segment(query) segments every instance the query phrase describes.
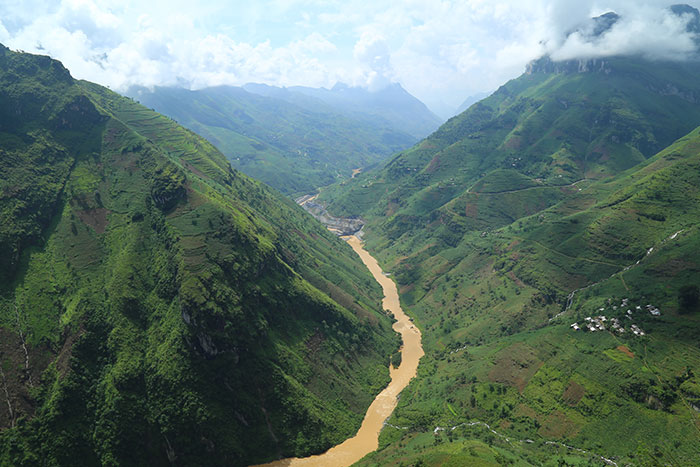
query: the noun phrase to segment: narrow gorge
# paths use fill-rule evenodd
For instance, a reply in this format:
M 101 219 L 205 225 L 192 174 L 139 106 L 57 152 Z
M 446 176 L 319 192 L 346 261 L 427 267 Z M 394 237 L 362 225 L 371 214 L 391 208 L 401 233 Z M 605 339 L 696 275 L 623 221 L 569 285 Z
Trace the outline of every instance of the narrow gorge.
M 350 466 L 378 448 L 378 438 L 385 423 L 397 405 L 399 395 L 416 374 L 420 359 L 424 354 L 421 339 L 421 332 L 412 322 L 411 318 L 401 308 L 398 292 L 394 281 L 385 275 L 378 263 L 364 248 L 360 239 L 355 236 L 344 237 L 348 243 L 359 256 L 383 289 L 384 297 L 382 304 L 384 309 L 390 311 L 396 320 L 392 328 L 402 337 L 401 363 L 397 369 L 390 366 L 391 382 L 375 399 L 368 409 L 362 424 L 356 435 L 322 454 L 305 458 L 284 459 L 263 465 L 265 467 L 298 466 L 326 466 L 341 467 Z

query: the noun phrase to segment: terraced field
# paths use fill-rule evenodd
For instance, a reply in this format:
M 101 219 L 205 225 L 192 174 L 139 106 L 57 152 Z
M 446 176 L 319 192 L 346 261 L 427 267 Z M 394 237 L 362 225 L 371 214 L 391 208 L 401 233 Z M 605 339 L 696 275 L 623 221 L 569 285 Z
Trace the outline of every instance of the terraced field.
M 613 59 L 608 74 L 534 72 L 513 81 L 383 167 L 323 191 L 318 199 L 335 215 L 361 215 L 367 222 L 364 229 L 367 247 L 398 282 L 403 306 L 412 312 L 423 333 L 426 356 L 416 381 L 410 385 L 380 439 L 380 450 L 362 462 L 367 465 L 491 463 L 522 465 L 582 465 L 608 463 L 642 465 L 695 465 L 700 457 L 700 414 L 695 410 L 700 369 L 700 310 L 698 306 L 700 220 L 700 129 L 687 128 L 685 135 L 672 113 L 692 105 L 682 123 L 698 125 L 697 106 L 676 96 L 648 95 L 648 90 L 621 83 L 638 74 L 646 83 L 677 80 L 679 86 L 693 86 L 686 78 L 696 63 L 665 67 L 657 73 L 632 59 Z M 602 313 L 616 319 L 627 329 L 623 335 L 611 327 L 599 332 L 574 331 L 570 326 Z M 644 309 L 630 320 L 620 304 L 624 298 Z M 660 308 L 659 317 L 646 312 L 647 303 Z M 600 110 L 597 126 L 585 117 Z M 635 336 L 632 323 L 645 333 Z M 667 115 L 651 123 L 650 115 Z M 611 120 L 599 120 L 609 110 Z
M 210 143 L 162 116 L 97 85 L 73 80 L 60 62 L 0 48 L 0 116 L 0 378 L 0 465 L 73 465 L 78 458 L 84 465 L 191 464 L 247 465 L 280 457 L 320 453 L 355 432 L 375 395 L 387 384 L 389 359 L 399 345 L 380 306 L 381 291 L 351 249 L 284 196 L 234 170 Z

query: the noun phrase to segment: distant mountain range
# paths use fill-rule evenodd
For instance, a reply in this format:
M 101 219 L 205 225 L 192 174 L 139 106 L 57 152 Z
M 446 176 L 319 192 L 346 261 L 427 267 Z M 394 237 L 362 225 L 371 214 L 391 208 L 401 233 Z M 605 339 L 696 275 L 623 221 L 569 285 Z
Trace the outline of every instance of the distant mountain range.
M 248 84 L 244 86 L 247 91 L 262 95 L 279 98 L 310 109 L 315 108 L 316 102 L 304 99 L 300 96 L 312 97 L 345 114 L 351 115 L 359 119 L 372 121 L 379 127 L 389 127 L 398 129 L 419 139 L 429 135 L 441 124 L 442 120 L 434 114 L 420 101 L 410 94 L 398 83 L 394 83 L 378 91 L 371 92 L 364 88 L 358 87 L 351 87 L 342 83 L 337 83 L 332 89 L 295 86 L 285 88 L 273 87 L 261 84 Z
M 280 88 L 249 84 L 244 88 L 224 86 L 193 91 L 177 88 L 157 87 L 153 88 L 133 87 L 125 93 L 143 104 L 172 118 L 208 139 L 225 154 L 234 167 L 290 195 L 310 193 L 341 178 L 348 178 L 354 169 L 367 167 L 412 144 L 435 129 L 441 122 L 424 105 L 396 84 L 374 94 L 364 89 L 337 85 L 331 90 L 307 88 Z
M 454 115 L 458 115 L 465 111 L 474 104 L 489 96 L 490 93 L 482 92 L 483 93 L 478 93 L 470 96 L 465 99 L 459 107 L 455 111 Z

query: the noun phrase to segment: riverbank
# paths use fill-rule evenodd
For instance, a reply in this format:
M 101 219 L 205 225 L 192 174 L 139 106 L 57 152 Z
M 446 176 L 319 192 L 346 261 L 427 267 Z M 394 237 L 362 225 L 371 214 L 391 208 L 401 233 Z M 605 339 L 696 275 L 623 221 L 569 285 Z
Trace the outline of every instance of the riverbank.
M 345 237 L 347 242 L 360 257 L 375 279 L 382 287 L 384 295 L 383 308 L 390 311 L 396 320 L 392 328 L 401 335 L 403 344 L 401 350 L 401 365 L 397 368 L 389 367 L 391 380 L 388 386 L 377 396 L 368 409 L 361 426 L 356 435 L 322 454 L 305 458 L 282 459 L 259 467 L 304 466 L 344 467 L 351 465 L 378 448 L 378 439 L 385 422 L 396 407 L 399 394 L 416 374 L 420 358 L 425 354 L 422 347 L 420 330 L 415 326 L 401 308 L 397 289 L 395 283 L 389 277 L 385 276 L 378 263 L 363 247 L 361 240 L 355 236 Z
M 339 236 L 362 236 L 362 229 L 364 225 L 364 221 L 359 218 L 340 218 L 332 216 L 323 205 L 315 202 L 317 195 L 306 195 L 295 199 L 295 202 L 325 226 L 329 230 Z

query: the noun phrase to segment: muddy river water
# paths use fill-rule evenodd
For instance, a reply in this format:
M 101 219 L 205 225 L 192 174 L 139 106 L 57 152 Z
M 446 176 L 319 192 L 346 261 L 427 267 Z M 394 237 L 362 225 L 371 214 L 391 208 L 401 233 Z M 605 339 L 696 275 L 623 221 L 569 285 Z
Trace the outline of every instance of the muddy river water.
M 295 466 L 309 466 L 338 467 L 349 466 L 378 448 L 378 437 L 385 421 L 392 413 L 397 404 L 397 397 L 416 374 L 420 358 L 424 355 L 421 340 L 421 334 L 401 308 L 397 289 L 393 280 L 384 275 L 376 260 L 364 249 L 359 238 L 352 236 L 345 238 L 347 242 L 360 257 L 382 288 L 384 294 L 383 307 L 391 312 L 397 321 L 393 326 L 394 330 L 400 334 L 403 340 L 401 365 L 395 369 L 390 366 L 391 382 L 374 400 L 367 411 L 361 426 L 356 435 L 322 454 L 305 458 L 282 459 L 265 465 L 264 467 Z

